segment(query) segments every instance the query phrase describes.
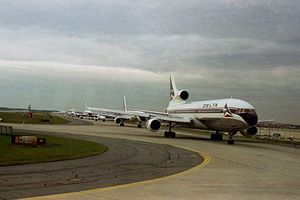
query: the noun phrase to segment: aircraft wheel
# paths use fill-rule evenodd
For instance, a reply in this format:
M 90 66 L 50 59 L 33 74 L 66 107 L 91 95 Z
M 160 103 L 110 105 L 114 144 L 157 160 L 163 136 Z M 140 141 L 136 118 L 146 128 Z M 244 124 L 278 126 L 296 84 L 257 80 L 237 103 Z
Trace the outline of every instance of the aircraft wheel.
M 170 132 L 169 131 L 165 131 L 164 133 L 164 137 L 169 138 L 170 136 Z
M 223 140 L 223 135 L 221 134 L 217 134 L 213 133 L 212 135 L 211 133 L 211 140 L 218 140 L 219 141 Z
M 142 125 L 140 124 L 138 124 L 138 128 L 142 128 Z
M 222 141 L 223 139 L 223 135 L 221 134 L 217 134 L 217 140 L 218 140 Z
M 213 133 L 212 135 L 211 133 L 211 140 L 218 140 L 218 135 Z
M 124 125 L 124 123 L 122 123 L 119 125 L 123 127 Z
M 176 137 L 176 133 L 174 132 L 170 132 L 170 138 L 175 138 Z
M 226 142 L 230 145 L 233 145 L 234 144 L 234 140 L 229 140 Z

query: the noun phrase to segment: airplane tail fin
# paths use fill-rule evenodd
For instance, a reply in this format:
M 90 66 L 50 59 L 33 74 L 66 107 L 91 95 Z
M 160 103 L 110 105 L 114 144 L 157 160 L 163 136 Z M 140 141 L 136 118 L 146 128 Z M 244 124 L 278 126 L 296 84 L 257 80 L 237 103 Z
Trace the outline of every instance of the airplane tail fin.
M 86 112 L 88 109 L 87 100 L 86 102 L 85 100 L 85 108 L 84 108 Z
M 183 90 L 178 91 L 178 89 L 176 87 L 175 80 L 172 72 L 170 75 L 170 100 L 169 105 L 177 103 L 183 103 L 188 99 L 189 95 L 189 93 L 187 91 Z
M 125 112 L 127 112 L 127 105 L 126 100 L 126 96 L 124 94 L 123 99 L 123 107 Z
M 178 94 L 178 91 L 176 87 L 175 80 L 172 72 L 170 75 L 170 101 L 173 101 Z

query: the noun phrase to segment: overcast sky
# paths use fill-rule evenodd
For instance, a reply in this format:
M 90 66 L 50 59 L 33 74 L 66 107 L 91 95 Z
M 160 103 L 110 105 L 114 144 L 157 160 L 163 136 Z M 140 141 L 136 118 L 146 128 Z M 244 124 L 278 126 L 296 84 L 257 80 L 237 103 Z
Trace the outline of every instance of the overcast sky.
M 186 1 L 178 0 L 159 1 L 153 0 L 91 0 L 87 1 L 55 0 L 50 1 L 32 0 L 0 0 L 0 87 L 1 91 L 0 106 L 17 107 L 25 107 L 29 104 L 38 109 L 54 109 L 83 108 L 84 101 L 88 101 L 89 105 L 110 108 L 121 108 L 123 94 L 127 95 L 129 106 L 150 109 L 160 110 L 165 108 L 168 102 L 169 72 L 174 72 L 178 88 L 186 89 L 190 92 L 191 100 L 202 100 L 214 98 L 239 98 L 249 101 L 257 110 L 260 119 L 274 119 L 281 122 L 300 124 L 300 0 L 251 0 L 247 1 L 231 0 L 190 0 Z

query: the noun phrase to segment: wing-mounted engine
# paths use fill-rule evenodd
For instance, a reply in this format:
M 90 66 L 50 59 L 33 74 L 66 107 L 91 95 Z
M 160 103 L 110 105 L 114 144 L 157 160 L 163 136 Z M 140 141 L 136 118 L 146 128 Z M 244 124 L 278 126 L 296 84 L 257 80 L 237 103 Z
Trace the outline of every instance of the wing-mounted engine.
M 150 119 L 146 122 L 146 126 L 147 128 L 148 129 L 152 131 L 158 131 L 160 129 L 161 125 L 160 121 L 154 118 L 151 119 Z
M 242 135 L 247 136 L 252 136 L 256 135 L 257 131 L 257 127 L 255 126 L 253 126 L 245 130 L 241 131 L 240 131 Z
M 117 116 L 114 120 L 115 123 L 117 124 L 121 124 L 122 123 L 122 119 L 118 117 Z
M 179 91 L 179 95 L 180 99 L 184 100 L 184 101 L 188 99 L 189 95 L 188 91 L 184 90 L 180 90 L 182 91 Z

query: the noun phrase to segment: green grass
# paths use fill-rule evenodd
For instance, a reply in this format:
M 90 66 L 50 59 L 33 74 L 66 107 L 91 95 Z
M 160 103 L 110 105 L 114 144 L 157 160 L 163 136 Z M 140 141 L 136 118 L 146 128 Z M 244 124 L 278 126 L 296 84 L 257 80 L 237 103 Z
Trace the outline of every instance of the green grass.
M 107 149 L 106 147 L 100 144 L 88 141 L 66 138 L 51 136 L 38 136 L 46 138 L 46 145 L 42 146 L 20 145 L 14 145 L 10 144 L 11 140 L 11 135 L 0 135 L 0 166 L 8 165 L 12 165 L 34 163 L 45 162 L 63 160 L 73 159 L 95 155 L 105 152 Z
M 2 118 L 4 123 L 16 123 L 35 124 L 67 124 L 69 121 L 61 117 L 56 116 L 52 116 L 50 113 L 46 112 L 37 112 L 33 113 L 33 117 L 32 118 L 28 118 L 26 115 L 26 113 L 20 112 L 0 112 L 0 118 Z

